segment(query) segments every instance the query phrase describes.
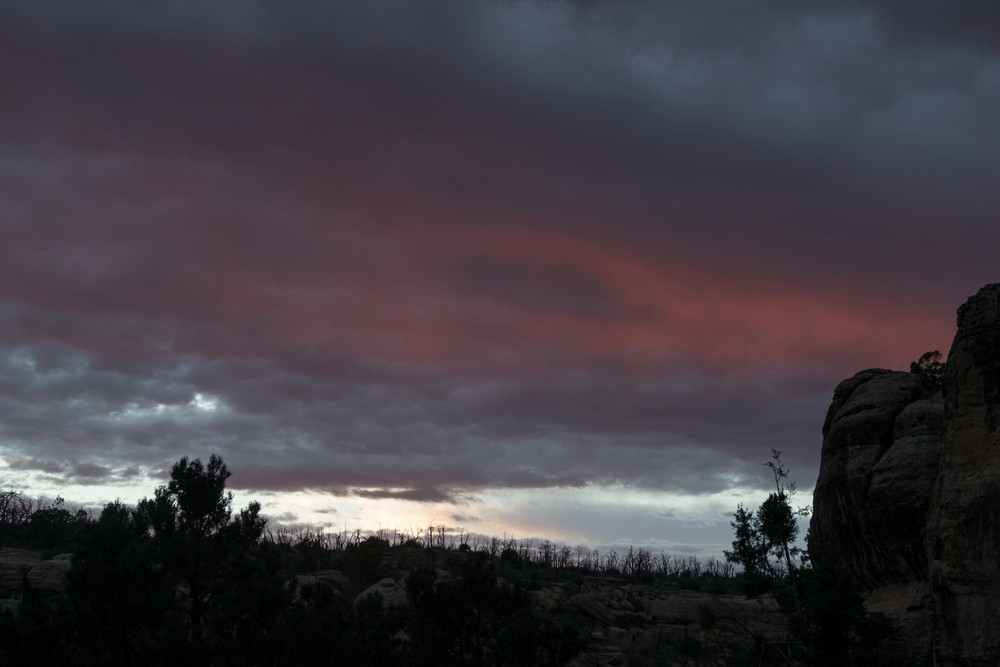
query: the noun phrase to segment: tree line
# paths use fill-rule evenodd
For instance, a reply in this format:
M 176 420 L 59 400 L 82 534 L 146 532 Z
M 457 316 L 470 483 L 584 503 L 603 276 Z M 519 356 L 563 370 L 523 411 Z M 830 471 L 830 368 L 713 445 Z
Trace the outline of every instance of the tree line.
M 740 505 L 733 516 L 734 541 L 725 561 L 654 554 L 643 548 L 600 551 L 540 541 L 480 537 L 430 526 L 422 536 L 383 531 L 370 535 L 270 528 L 256 501 L 236 510 L 226 484 L 231 474 L 222 459 L 213 455 L 207 463 L 183 458 L 172 466 L 169 482 L 133 507 L 117 501 L 106 505 L 98 516 L 67 508 L 64 500 L 33 501 L 15 490 L 0 495 L 0 546 L 24 546 L 49 554 L 73 552 L 64 595 L 44 600 L 24 585 L 19 608 L 0 612 L 0 664 L 103 665 L 422 665 L 533 666 L 564 664 L 586 644 L 572 624 L 537 612 L 529 592 L 564 577 L 613 577 L 651 585 L 664 580 L 717 593 L 735 591 L 774 598 L 787 617 L 787 639 L 748 636 L 750 654 L 759 664 L 878 665 L 875 648 L 889 631 L 883 620 L 866 613 L 845 572 L 815 570 L 798 542 L 798 520 L 808 509 L 793 507 L 795 488 L 776 450 L 768 464 L 776 488 L 755 511 Z M 390 606 L 378 596 L 356 596 L 386 574 L 388 560 L 405 570 L 406 605 Z
M 737 568 L 723 561 L 671 557 L 640 548 L 600 551 L 541 542 L 453 534 L 438 526 L 417 537 L 400 534 L 323 533 L 312 529 L 271 531 L 256 501 L 238 510 L 226 485 L 231 473 L 222 459 L 214 455 L 205 463 L 184 457 L 173 465 L 168 483 L 132 507 L 118 501 L 105 505 L 98 516 L 66 508 L 65 501 L 37 502 L 14 490 L 0 496 L 0 545 L 28 547 L 48 554 L 73 553 L 64 593 L 53 600 L 39 597 L 25 583 L 18 609 L 0 613 L 0 664 L 103 665 L 512 665 L 562 665 L 585 645 L 576 627 L 536 612 L 529 592 L 559 576 L 625 577 L 638 582 L 665 578 L 691 582 L 734 582 Z M 386 560 L 407 560 L 406 605 L 389 606 L 377 595 L 357 599 L 357 594 L 386 575 Z M 333 570 L 344 574 L 343 578 L 302 575 Z

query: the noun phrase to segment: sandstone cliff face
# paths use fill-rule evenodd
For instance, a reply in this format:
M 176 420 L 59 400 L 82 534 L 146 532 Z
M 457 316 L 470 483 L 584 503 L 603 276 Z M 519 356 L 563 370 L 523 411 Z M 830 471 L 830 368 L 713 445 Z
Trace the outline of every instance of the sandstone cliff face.
M 946 447 L 934 496 L 934 510 L 929 522 L 928 543 L 930 575 L 935 602 L 940 664 L 1000 665 L 1000 582 L 1000 400 L 1000 285 L 989 285 L 967 301 L 958 311 L 958 330 L 951 349 L 945 376 L 945 402 L 947 421 Z
M 869 596 L 869 605 L 899 621 L 912 664 L 971 666 L 1000 665 L 1000 560 L 1000 284 L 985 286 L 958 310 L 958 329 L 948 358 L 943 392 L 929 396 L 915 374 L 880 370 L 863 371 L 838 385 L 825 423 L 821 468 L 815 491 L 809 550 L 817 565 L 845 565 Z
M 924 398 L 921 380 L 914 374 L 876 369 L 861 372 L 838 385 L 825 423 L 821 468 L 814 495 L 814 510 L 810 530 L 810 551 L 816 563 L 845 565 L 866 589 L 927 578 L 927 559 L 923 535 L 927 521 L 931 492 L 937 477 L 938 462 L 943 448 L 943 401 L 939 398 Z

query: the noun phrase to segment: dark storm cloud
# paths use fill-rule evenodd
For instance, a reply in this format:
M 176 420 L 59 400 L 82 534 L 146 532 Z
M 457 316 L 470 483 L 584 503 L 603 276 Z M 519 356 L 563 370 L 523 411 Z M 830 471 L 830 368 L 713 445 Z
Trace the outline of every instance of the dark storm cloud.
M 122 2 L 4 3 L 0 22 L 0 234 L 0 451 L 9 475 L 31 471 L 81 483 L 127 481 L 185 455 L 224 454 L 241 489 L 324 491 L 346 497 L 473 503 L 483 489 L 622 484 L 638 488 L 710 493 L 753 480 L 772 445 L 785 450 L 803 480 L 815 474 L 823 412 L 836 382 L 863 366 L 903 366 L 926 349 L 948 347 L 954 306 L 995 275 L 1000 79 L 998 11 L 993 3 L 866 3 L 845 1 L 821 4 L 668 2 L 180 3 L 151 7 Z
M 24 470 L 45 472 L 51 474 L 62 473 L 66 471 L 67 466 L 64 462 L 32 459 L 26 460 L 11 461 L 7 466 L 14 470 Z
M 400 490 L 380 489 L 360 489 L 355 491 L 351 494 L 362 498 L 375 499 L 392 499 L 411 500 L 421 502 L 439 502 L 451 500 L 449 495 L 436 489 L 404 489 Z
M 702 403 L 714 386 L 698 389 L 696 378 L 652 384 L 605 375 L 603 380 L 584 374 L 577 381 L 510 381 L 503 386 L 447 386 L 434 379 L 417 384 L 405 375 L 382 387 L 295 375 L 258 363 L 240 372 L 235 362 L 214 369 L 214 381 L 195 384 L 182 366 L 158 375 L 91 370 L 74 355 L 49 352 L 45 367 L 20 348 L 9 355 L 5 375 L 12 388 L 4 402 L 6 441 L 16 449 L 57 455 L 68 450 L 80 457 L 106 462 L 128 457 L 149 464 L 190 452 L 203 457 L 213 451 L 226 451 L 239 487 L 281 490 L 316 489 L 344 496 L 396 498 L 426 501 L 457 500 L 476 488 L 568 486 L 619 482 L 689 491 L 716 491 L 728 482 L 719 474 L 735 472 L 747 444 L 757 442 L 762 449 L 799 436 L 794 420 L 785 416 L 780 396 L 747 387 Z M 70 474 L 75 478 L 113 475 L 107 466 L 34 459 L 10 463 L 10 468 Z M 734 424 L 722 439 L 713 423 L 720 408 Z M 724 450 L 734 464 L 708 466 L 708 460 Z M 774 420 L 793 437 L 774 431 L 754 433 Z M 777 414 L 762 420 L 759 415 L 768 408 Z M 701 448 L 716 452 L 707 458 Z
M 639 202 L 645 215 L 628 215 L 628 227 L 655 225 L 678 241 L 695 242 L 683 224 L 664 228 L 660 216 L 689 216 L 692 205 L 702 208 L 698 219 L 759 248 L 780 233 L 806 243 L 812 235 L 797 233 L 796 215 L 820 216 L 828 224 L 864 231 L 867 215 L 882 215 L 906 205 L 885 188 L 869 188 L 872 178 L 940 179 L 941 173 L 924 174 L 918 162 L 892 160 L 890 150 L 920 142 L 927 157 L 947 160 L 957 141 L 935 146 L 907 132 L 907 124 L 948 120 L 954 112 L 971 121 L 983 67 L 975 51 L 893 51 L 872 15 L 861 11 L 775 14 L 743 9 L 728 21 L 696 4 L 625 4 L 578 16 L 561 5 L 450 3 L 402 9 L 398 4 L 368 3 L 362 8 L 337 5 L 322 10 L 303 4 L 245 12 L 234 28 L 217 13 L 195 10 L 190 18 L 132 16 L 137 33 L 110 41 L 101 23 L 76 38 L 109 53 L 92 72 L 85 64 L 75 86 L 99 108 L 123 110 L 114 130 L 136 150 L 221 161 L 300 188 L 329 190 L 338 200 L 346 190 L 383 190 L 380 201 L 337 202 L 373 210 L 420 192 L 445 197 L 460 208 L 489 209 L 497 217 L 533 210 L 551 214 L 547 225 L 568 217 L 578 226 Z M 957 182 L 977 175 L 976 165 L 956 165 L 946 171 Z M 102 86 L 89 80 L 114 79 L 117 72 L 143 86 Z M 949 131 L 958 142 L 973 129 L 963 122 Z M 964 195 L 942 204 L 968 207 L 976 204 Z M 824 195 L 830 206 L 818 212 L 809 202 Z M 989 157 L 991 145 L 960 147 Z M 758 234 L 739 233 L 749 215 Z M 732 205 L 750 209 L 734 218 Z M 148 133 L 151 123 L 168 132 Z

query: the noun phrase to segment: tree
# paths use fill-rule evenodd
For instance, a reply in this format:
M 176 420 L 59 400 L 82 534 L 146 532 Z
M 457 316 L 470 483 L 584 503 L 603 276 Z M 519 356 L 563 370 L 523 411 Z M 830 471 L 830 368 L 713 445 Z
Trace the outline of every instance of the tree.
M 88 520 L 88 513 L 81 508 L 74 511 L 66 509 L 64 500 L 60 495 L 52 502 L 40 501 L 21 528 L 24 540 L 28 543 L 49 551 L 72 551 L 76 537 Z
M 795 482 L 788 482 L 788 472 L 781 460 L 782 452 L 772 448 L 772 460 L 765 463 L 774 476 L 775 489 L 754 513 L 740 504 L 731 523 L 736 537 L 732 544 L 732 551 L 725 551 L 726 560 L 742 566 L 747 587 L 756 592 L 768 591 L 782 578 L 792 574 L 801 561 L 803 553 L 796 543 L 799 532 L 797 518 L 808 514 L 809 508 L 793 509 L 791 502 L 796 490 Z
M 0 546 L 6 545 L 18 529 L 26 523 L 31 515 L 33 507 L 32 501 L 22 492 L 11 489 L 0 494 Z
M 410 605 L 406 627 L 411 665 L 525 665 L 562 664 L 575 652 L 575 638 L 556 624 L 545 621 L 536 615 L 526 590 L 499 576 L 495 561 L 484 552 L 463 552 L 457 566 L 447 578 L 441 577 L 438 570 L 426 567 L 411 571 L 405 582 Z
M 916 361 L 911 363 L 910 368 L 910 372 L 916 374 L 920 377 L 922 383 L 927 390 L 932 392 L 940 389 L 943 385 L 945 363 L 941 361 L 942 355 L 940 351 L 935 350 L 926 352 Z
M 160 561 L 166 571 L 177 578 L 187 616 L 188 639 L 192 645 L 199 646 L 203 639 L 206 615 L 213 597 L 222 595 L 230 584 L 235 584 L 233 568 L 239 550 L 249 548 L 258 542 L 266 526 L 266 521 L 259 516 L 260 504 L 253 501 L 233 520 L 231 507 L 233 495 L 225 490 L 225 484 L 231 473 L 220 457 L 212 454 L 206 467 L 199 459 L 182 458 L 172 467 L 170 483 L 155 490 L 154 498 L 140 501 L 135 514 L 150 535 Z
M 81 664 L 110 665 L 152 664 L 157 653 L 157 637 L 172 600 L 171 592 L 165 584 L 163 572 L 153 557 L 150 537 L 141 523 L 136 523 L 136 511 L 116 501 L 105 505 L 98 520 L 90 523 L 82 532 L 68 577 L 66 591 L 76 638 L 81 652 L 77 659 Z
M 725 552 L 726 559 L 743 567 L 746 592 L 753 595 L 770 593 L 786 617 L 790 642 L 781 646 L 781 654 L 785 660 L 795 659 L 797 663 L 825 667 L 881 665 L 875 651 L 876 647 L 889 633 L 885 618 L 867 613 L 849 575 L 832 567 L 818 570 L 810 566 L 808 554 L 796 545 L 799 532 L 797 518 L 808 514 L 809 508 L 793 508 L 791 501 L 796 491 L 795 482 L 788 482 L 788 472 L 782 463 L 780 451 L 772 449 L 771 461 L 765 463 L 774 476 L 775 489 L 754 513 L 740 505 L 731 524 L 736 532 L 731 551 Z M 771 651 L 779 647 L 764 647 Z

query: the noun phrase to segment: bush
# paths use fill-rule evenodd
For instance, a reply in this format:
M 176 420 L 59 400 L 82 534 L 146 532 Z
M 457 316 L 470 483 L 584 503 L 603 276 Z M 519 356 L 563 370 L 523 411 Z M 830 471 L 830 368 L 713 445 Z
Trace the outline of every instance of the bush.
M 943 384 L 945 365 L 941 360 L 942 356 L 940 351 L 935 350 L 924 353 L 917 361 L 911 363 L 910 368 L 910 372 L 918 375 L 925 389 L 930 392 L 935 392 L 941 389 Z

